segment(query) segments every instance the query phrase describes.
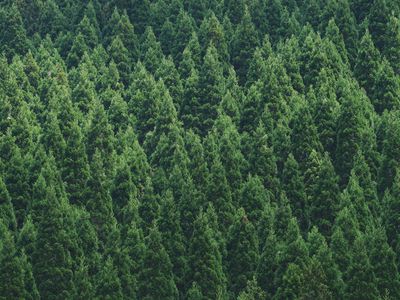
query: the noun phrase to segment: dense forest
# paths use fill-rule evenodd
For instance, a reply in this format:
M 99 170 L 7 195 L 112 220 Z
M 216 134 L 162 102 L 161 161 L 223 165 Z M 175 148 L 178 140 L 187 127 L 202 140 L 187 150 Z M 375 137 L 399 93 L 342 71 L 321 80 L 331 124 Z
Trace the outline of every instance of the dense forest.
M 394 0 L 2 0 L 0 8 L 0 299 L 119 299 L 158 300 L 181 299 L 195 300 L 218 299 L 260 300 L 265 299 L 400 299 L 400 1 Z

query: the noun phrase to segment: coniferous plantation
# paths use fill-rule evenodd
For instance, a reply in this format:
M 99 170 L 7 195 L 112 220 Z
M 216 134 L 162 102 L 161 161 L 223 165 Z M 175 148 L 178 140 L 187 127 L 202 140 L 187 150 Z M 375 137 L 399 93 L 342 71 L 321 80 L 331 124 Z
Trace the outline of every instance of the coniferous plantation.
M 222 300 L 307 299 L 400 299 L 400 2 L 395 0 L 125 0 L 3 0 L 0 6 L 0 299 L 51 300 L 55 299 Z

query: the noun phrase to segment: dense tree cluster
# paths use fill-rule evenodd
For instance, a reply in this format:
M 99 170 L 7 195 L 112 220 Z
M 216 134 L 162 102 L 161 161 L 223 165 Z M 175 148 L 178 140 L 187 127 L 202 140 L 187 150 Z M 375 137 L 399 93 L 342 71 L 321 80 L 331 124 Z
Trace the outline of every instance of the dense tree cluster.
M 60 1 L 50 0 L 0 1 L 0 299 L 188 299 L 192 300 L 221 299 L 259 300 L 268 299 L 400 299 L 400 3 L 395 0 L 114 0 Z

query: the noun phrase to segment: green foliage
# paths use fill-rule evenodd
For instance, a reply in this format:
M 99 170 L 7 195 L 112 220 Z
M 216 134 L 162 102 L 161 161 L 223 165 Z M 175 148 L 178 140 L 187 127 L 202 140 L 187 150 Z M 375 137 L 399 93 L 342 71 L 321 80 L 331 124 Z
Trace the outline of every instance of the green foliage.
M 1 219 L 0 224 L 0 250 L 0 279 L 1 277 L 0 292 L 1 298 L 6 299 L 14 298 L 21 299 L 25 297 L 24 275 L 23 271 L 25 267 L 22 260 L 19 256 L 15 245 L 14 238 L 4 222 Z
M 178 291 L 175 284 L 172 269 L 172 264 L 168 255 L 163 245 L 162 244 L 161 235 L 156 226 L 154 226 L 150 231 L 149 235 L 146 238 L 146 249 L 141 272 L 139 276 L 141 284 L 140 283 L 138 295 L 140 299 L 177 299 Z
M 336 0 L 332 1 L 260 0 L 139 0 L 91 1 L 19 0 L 2 2 L 0 12 L 0 298 L 10 299 L 331 299 L 396 299 L 400 297 L 399 271 L 400 265 L 399 205 L 400 193 L 400 70 L 400 4 L 394 0 Z

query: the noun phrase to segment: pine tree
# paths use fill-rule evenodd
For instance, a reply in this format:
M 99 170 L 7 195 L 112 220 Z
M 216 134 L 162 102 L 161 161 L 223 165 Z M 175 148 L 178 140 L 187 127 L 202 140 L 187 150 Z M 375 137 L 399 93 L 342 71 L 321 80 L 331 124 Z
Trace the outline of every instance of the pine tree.
M 262 179 L 264 186 L 267 190 L 270 195 L 271 199 L 278 196 L 279 189 L 280 183 L 277 174 L 276 158 L 264 125 L 260 121 L 260 123 L 256 130 L 252 139 L 251 151 L 248 158 L 250 173 L 258 176 Z
M 344 84 L 348 85 L 344 87 L 343 95 L 341 98 L 341 106 L 338 119 L 336 155 L 336 160 L 335 158 L 337 172 L 341 179 L 341 183 L 346 184 L 354 163 L 354 158 L 359 148 L 364 150 L 370 167 L 374 165 L 372 154 L 376 145 L 376 141 L 375 132 L 366 129 L 369 125 L 370 127 L 367 113 L 369 106 L 365 105 L 365 98 L 355 90 L 351 90 L 351 86 L 346 83 Z
M 98 152 L 102 161 L 105 171 L 107 175 L 113 174 L 114 166 L 113 168 L 114 156 L 114 137 L 111 125 L 109 124 L 107 116 L 103 105 L 99 101 L 95 101 L 95 102 L 91 111 L 89 114 L 89 120 L 87 124 L 86 132 L 86 149 L 89 161 L 92 161 L 95 153 Z
M 278 246 L 279 255 L 277 257 L 277 269 L 275 273 L 274 280 L 274 286 L 277 287 L 277 297 L 285 294 L 285 276 L 286 270 L 293 264 L 301 266 L 305 263 L 308 257 L 308 250 L 306 246 L 305 242 L 300 234 L 296 219 L 292 218 L 288 220 L 288 225 L 285 234 L 284 238 L 284 242 Z
M 387 31 L 387 25 L 389 22 L 390 14 L 390 10 L 386 0 L 375 0 L 372 5 L 370 12 L 368 16 L 368 26 L 375 43 L 377 47 L 380 51 L 384 51 L 385 42 L 385 38 Z
M 380 53 L 375 47 L 370 34 L 368 30 L 367 30 L 362 38 L 360 43 L 354 68 L 354 73 L 360 84 L 366 91 L 368 96 L 372 96 L 372 89 L 374 85 L 374 80 L 378 71 L 379 64 L 380 60 Z
M 90 177 L 88 181 L 88 191 L 86 207 L 91 216 L 91 220 L 96 229 L 102 248 L 109 242 L 112 242 L 108 240 L 116 221 L 114 216 L 113 209 L 112 200 L 109 189 L 109 185 L 99 151 L 96 151 L 92 159 L 93 159 L 90 165 Z
M 88 47 L 92 49 L 98 44 L 98 38 L 97 34 L 96 29 L 91 23 L 90 19 L 85 15 L 84 16 L 81 21 L 78 25 L 77 30 L 78 33 L 81 33 Z
M 258 286 L 257 281 L 255 277 L 252 278 L 254 279 L 248 280 L 246 287 L 242 290 L 237 298 L 237 300 L 258 300 L 265 299 L 266 295 L 264 291 Z
M 271 231 L 266 239 L 265 245 L 261 253 L 260 260 L 259 264 L 257 268 L 257 281 L 259 285 L 267 294 L 270 298 L 274 295 L 276 290 L 276 286 L 273 279 L 276 271 L 278 267 L 277 255 L 278 251 L 278 243 L 276 235 Z
M 335 14 L 335 20 L 342 35 L 344 40 L 349 57 L 350 61 L 354 61 L 355 55 L 356 57 L 356 52 L 358 37 L 356 22 L 354 15 L 350 8 L 349 1 L 347 0 L 338 0 L 337 8 Z
M 241 189 L 241 193 L 239 203 L 241 207 L 243 207 L 249 220 L 252 224 L 256 226 L 260 222 L 263 211 L 265 206 L 269 204 L 269 199 L 261 180 L 259 176 L 253 176 L 249 175 L 246 182 L 244 182 Z
M 388 24 L 387 35 L 385 42 L 385 48 L 383 52 L 387 59 L 390 63 L 396 75 L 400 75 L 400 51 L 398 50 L 400 46 L 400 20 L 394 16 L 391 16 Z
M 1 46 L 0 50 L 3 54 L 3 51 L 9 60 L 16 54 L 25 54 L 25 52 L 28 48 L 28 40 L 21 16 L 20 10 L 18 8 L 17 4 L 10 3 L 3 6 L 0 12 L 0 28 L 3 33 L 0 41 L 2 46 Z
M 194 281 L 193 283 L 189 290 L 188 289 L 187 298 L 189 300 L 199 300 L 204 299 L 203 295 L 198 286 Z
M 124 213 L 131 201 L 137 197 L 137 191 L 136 187 L 133 182 L 130 168 L 125 158 L 123 157 L 118 161 L 118 165 L 116 169 L 116 175 L 113 181 L 111 189 L 111 195 L 113 203 L 113 207 L 117 221 L 123 223 L 123 219 Z
M 216 209 L 218 213 L 220 229 L 223 229 L 224 231 L 232 224 L 234 211 L 233 210 L 232 193 L 226 177 L 226 172 L 222 164 L 221 159 L 217 153 L 211 163 L 207 188 L 206 199 L 211 202 Z
M 190 278 L 197 283 L 199 291 L 203 294 L 205 299 L 214 299 L 218 293 L 225 292 L 226 278 L 223 270 L 221 253 L 220 252 L 215 238 L 215 234 L 209 224 L 209 221 L 206 214 L 201 211 L 198 216 L 194 224 L 194 229 L 189 248 Z
M 1 218 L 3 224 L 7 228 L 12 231 L 15 230 L 17 225 L 13 206 L 11 202 L 11 199 L 6 186 L 4 182 L 0 176 L 0 220 Z
M 399 223 L 399 212 L 398 208 L 400 204 L 399 200 L 400 190 L 400 172 L 397 168 L 395 177 L 392 188 L 391 188 L 390 192 L 386 192 L 383 199 L 384 203 L 383 202 L 384 208 L 384 222 L 387 235 L 389 243 L 393 249 L 396 253 L 400 246 L 400 237 L 396 229 Z M 397 260 L 399 263 L 399 257 L 397 253 Z
M 78 67 L 77 83 L 71 94 L 73 102 L 78 109 L 86 115 L 92 106 L 93 106 L 96 96 L 95 86 L 93 81 L 90 76 L 90 72 L 87 64 L 81 62 Z
M 234 223 L 232 225 L 229 230 L 227 245 L 228 253 L 227 260 L 228 264 L 227 269 L 229 276 L 230 286 L 230 290 L 236 295 L 243 289 L 246 287 L 246 283 L 255 275 L 255 271 L 258 264 L 259 254 L 259 246 L 255 228 L 251 222 L 247 217 L 243 209 L 239 209 L 236 214 Z
M 178 70 L 177 70 L 173 61 L 170 55 L 167 59 L 163 59 L 156 72 L 155 77 L 162 79 L 165 85 L 169 92 L 177 111 L 179 111 L 180 107 L 182 104 L 182 100 L 184 89 L 183 91 L 183 86 Z
M 252 57 L 254 49 L 258 46 L 258 39 L 256 30 L 252 21 L 251 16 L 247 7 L 245 5 L 243 16 L 240 23 L 237 27 L 232 44 L 232 56 L 233 64 L 238 74 L 239 80 L 242 85 L 245 82 L 250 60 Z
M 138 295 L 139 299 L 176 299 L 178 295 L 178 291 L 175 284 L 172 269 L 172 264 L 168 255 L 162 243 L 161 235 L 156 226 L 152 227 L 149 234 L 146 238 L 146 249 L 144 257 L 142 269 L 139 276 L 140 280 Z
M 84 204 L 84 198 L 86 193 L 87 183 L 89 176 L 89 169 L 83 136 L 80 127 L 76 121 L 69 125 L 66 132 L 67 136 L 65 152 L 65 157 L 62 162 L 61 174 L 66 187 L 66 191 L 68 195 L 70 202 L 74 204 Z
M 139 212 L 143 225 L 142 227 L 147 230 L 159 216 L 160 202 L 159 196 L 155 194 L 151 178 L 147 177 L 145 183 L 144 190 L 142 191 L 142 195 L 139 199 L 140 201 Z
M 296 160 L 299 164 L 301 170 L 304 172 L 309 159 L 310 153 L 314 150 L 321 153 L 322 147 L 321 143 L 319 140 L 316 127 L 313 121 L 309 110 L 307 106 L 303 106 L 296 112 L 291 124 L 292 132 L 291 138 L 292 148 L 292 152 Z
M 203 136 L 209 131 L 213 124 L 213 123 L 217 116 L 217 108 L 224 94 L 224 81 L 221 64 L 215 47 L 211 44 L 207 49 L 207 51 L 204 57 L 204 61 L 199 74 L 199 91 L 200 113 L 200 118 L 202 123 L 200 129 Z
M 347 283 L 346 290 L 345 289 L 346 294 L 349 299 L 373 299 L 377 298 L 379 294 L 377 288 L 375 275 L 374 273 L 367 254 L 364 237 L 359 235 L 356 239 L 352 248 L 351 254 L 352 258 L 351 262 L 345 274 L 345 278 Z
M 118 273 L 113 263 L 112 257 L 106 257 L 101 269 L 97 276 L 96 296 L 100 298 L 107 299 L 119 299 L 123 298 L 120 280 L 118 276 Z
M 229 57 L 227 39 L 225 35 L 225 31 L 219 20 L 213 11 L 203 21 L 200 26 L 199 31 L 199 41 L 202 47 L 202 53 L 205 54 L 210 46 L 215 47 L 216 56 L 218 56 L 221 62 L 225 63 L 229 61 Z
M 240 149 L 241 140 L 238 132 L 230 117 L 224 115 L 220 115 L 216 121 L 215 121 L 212 134 L 217 135 L 216 140 L 218 140 L 218 146 L 222 164 L 223 164 L 226 173 L 226 177 L 232 191 L 235 195 L 236 190 L 240 187 L 242 178 L 242 171 L 245 165 L 244 157 Z
M 381 210 L 381 205 L 378 200 L 377 188 L 377 184 L 372 178 L 369 166 L 365 160 L 364 156 L 360 150 L 355 158 L 353 170 L 351 171 L 358 179 L 359 184 L 363 191 L 364 197 L 369 209 L 375 218 L 380 214 Z
M 376 112 L 380 114 L 385 110 L 391 110 L 400 108 L 400 103 L 399 99 L 400 95 L 400 82 L 398 78 L 395 74 L 389 62 L 385 58 L 379 68 L 377 72 L 374 84 L 373 93 L 371 99 L 374 105 Z
M 290 153 L 285 163 L 282 175 L 283 179 L 282 180 L 283 190 L 285 191 L 293 212 L 293 214 L 297 219 L 299 223 L 302 230 L 306 230 L 309 225 L 309 220 L 308 213 L 306 209 L 307 201 L 307 197 L 305 192 L 304 179 L 300 172 L 298 163 L 295 159 Z
M 382 194 L 387 188 L 391 188 L 393 182 L 396 175 L 396 170 L 399 166 L 398 161 L 400 154 L 398 146 L 398 137 L 400 133 L 400 123 L 398 117 L 398 112 L 394 111 L 389 113 L 385 113 L 382 117 L 382 125 L 380 141 L 382 150 L 382 160 L 379 172 L 378 185 L 378 191 Z
M 37 212 L 40 217 L 37 228 L 37 236 L 33 258 L 33 272 L 37 283 L 37 287 L 41 297 L 48 299 L 58 299 L 59 297 L 68 298 L 72 297 L 74 288 L 73 283 L 72 258 L 68 247 L 70 242 L 64 225 L 65 217 L 64 218 L 66 206 L 59 201 L 56 197 L 56 192 L 54 186 L 48 184 L 41 187 L 45 190 L 38 192 L 46 198 L 38 199 L 42 204 L 36 208 Z
M 396 263 L 395 264 L 396 257 L 395 253 L 388 243 L 384 227 L 378 227 L 377 229 L 373 228 L 368 231 L 366 237 L 366 247 L 370 250 L 368 254 L 371 265 L 376 278 L 377 287 L 381 297 L 388 297 L 394 299 L 399 297 L 400 287 L 399 275 Z
M 152 74 L 154 74 L 161 62 L 163 57 L 163 54 L 160 43 L 158 42 L 156 37 L 151 27 L 147 27 L 144 36 L 144 40 L 141 46 L 141 50 L 142 56 L 141 58 L 147 70 Z
M 172 265 L 172 271 L 174 276 L 174 280 L 179 291 L 182 292 L 187 283 L 185 283 L 185 277 L 187 274 L 187 266 L 185 242 L 180 222 L 180 214 L 174 201 L 173 194 L 168 190 L 161 200 L 160 217 L 158 221 L 158 226 L 160 230 L 162 238 L 162 242 L 168 255 L 169 255 Z
M 40 299 L 39 292 L 38 292 L 35 280 L 32 269 L 32 266 L 27 256 L 24 251 L 22 251 L 21 258 L 21 262 L 23 266 L 24 275 L 25 295 L 24 294 L 25 299 L 33 300 L 37 300 Z
M 135 31 L 134 27 L 130 21 L 126 11 L 123 11 L 117 24 L 111 28 L 113 36 L 119 36 L 124 46 L 128 49 L 129 53 L 129 57 L 130 57 L 132 62 L 134 62 L 138 59 L 139 55 L 139 41 Z
M 88 47 L 85 41 L 84 36 L 80 33 L 77 34 L 75 38 L 66 60 L 68 67 L 76 67 L 79 63 L 81 59 L 85 52 L 88 52 Z
M 339 195 L 338 179 L 330 159 L 329 155 L 326 153 L 319 163 L 316 175 L 316 177 L 311 179 L 308 196 L 309 198 L 307 202 L 309 206 L 308 208 L 309 212 L 308 212 L 311 224 L 316 225 L 321 233 L 328 237 L 331 233 L 331 230 L 339 204 L 338 193 Z
M 317 228 L 313 227 L 309 233 L 307 239 L 307 244 L 310 257 L 318 261 L 321 266 L 326 279 L 325 284 L 329 287 L 329 291 L 333 298 L 343 297 L 344 281 L 343 283 L 342 275 L 334 259 L 333 253 L 331 249 L 328 245 L 323 235 L 319 233 Z
M 131 61 L 128 49 L 127 49 L 123 43 L 123 42 L 119 36 L 118 36 L 113 39 L 108 49 L 109 54 L 111 58 L 115 63 L 118 69 L 119 73 L 121 77 L 121 82 L 125 85 L 123 86 L 128 86 L 130 79 L 131 67 L 130 69 L 131 63 Z
M 0 222 L 0 243 L 1 247 L 0 254 L 0 294 L 3 299 L 23 299 L 26 293 L 24 283 L 24 275 L 23 271 L 25 266 L 22 265 L 23 262 L 17 252 L 17 250 L 12 233 L 7 227 L 8 224 L 5 224 L 2 219 Z

